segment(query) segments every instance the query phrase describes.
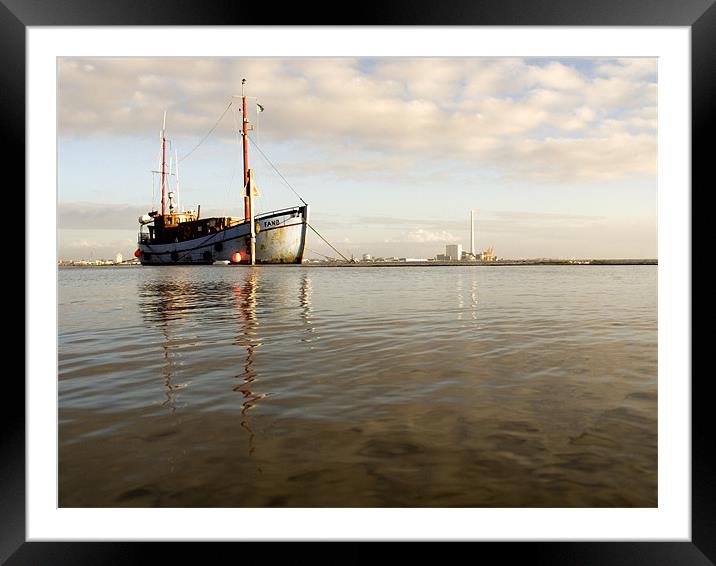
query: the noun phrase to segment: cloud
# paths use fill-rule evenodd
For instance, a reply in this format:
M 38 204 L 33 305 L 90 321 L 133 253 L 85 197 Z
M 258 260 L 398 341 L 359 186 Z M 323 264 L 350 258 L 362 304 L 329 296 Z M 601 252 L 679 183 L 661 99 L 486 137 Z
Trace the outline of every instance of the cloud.
M 364 180 L 368 178 L 372 180 L 387 179 L 393 178 L 395 174 L 400 173 L 403 180 L 405 174 L 415 170 L 416 166 L 414 159 L 399 157 L 390 158 L 361 158 L 353 160 L 341 159 L 331 159 L 330 163 L 326 163 L 325 159 L 315 160 L 304 160 L 297 162 L 289 162 L 276 164 L 278 168 L 292 177 L 301 176 L 329 175 L 342 180 Z
M 85 202 L 66 202 L 58 204 L 57 211 L 58 229 L 78 231 L 87 230 L 131 230 L 136 234 L 139 228 L 138 218 L 148 211 L 147 207 L 125 204 L 108 204 Z M 202 217 L 222 216 L 226 215 L 243 217 L 243 211 L 238 208 L 228 210 L 206 207 L 201 210 Z
M 493 217 L 504 220 L 515 221 L 541 221 L 556 222 L 568 221 L 566 222 L 576 221 L 580 222 L 585 221 L 594 221 L 603 220 L 604 216 L 555 213 L 516 211 L 511 211 L 497 210 L 490 213 Z
M 655 174 L 656 150 L 656 59 L 601 59 L 591 68 L 562 62 L 512 58 L 387 58 L 371 60 L 371 66 L 357 58 L 204 58 L 61 58 L 59 65 L 59 131 L 62 136 L 87 136 L 98 135 L 154 138 L 161 126 L 163 110 L 168 112 L 168 130 L 182 154 L 192 148 L 211 128 L 239 89 L 242 76 L 249 78 L 249 94 L 258 96 L 265 109 L 257 123 L 263 144 L 293 144 L 322 157 L 312 162 L 284 162 L 288 170 L 300 175 L 320 170 L 342 180 L 369 177 L 384 179 L 409 171 L 414 163 L 458 161 L 472 168 L 498 168 L 503 176 L 537 181 L 578 182 Z M 213 133 L 216 139 L 236 143 L 234 129 L 241 121 L 235 111 L 228 113 Z
M 600 75 L 624 77 L 631 79 L 642 79 L 656 76 L 657 72 L 657 58 L 621 58 L 614 61 L 604 62 L 596 68 L 596 74 Z
M 550 138 L 543 140 L 534 140 L 528 139 L 517 142 L 507 150 L 493 156 L 507 169 L 507 163 L 511 164 L 510 172 L 506 176 L 510 178 L 540 182 L 567 182 L 606 181 L 617 180 L 632 176 L 648 176 L 655 175 L 657 166 L 657 149 L 655 136 L 635 135 L 617 132 L 607 137 L 598 138 L 568 139 Z
M 580 90 L 584 88 L 587 82 L 581 74 L 573 68 L 558 62 L 553 62 L 543 66 L 530 66 L 528 70 L 530 78 L 536 83 L 544 87 L 561 90 Z
M 405 233 L 403 235 L 396 238 L 386 239 L 385 242 L 397 243 L 400 242 L 422 243 L 441 242 L 452 242 L 457 239 L 454 235 L 444 230 L 436 230 L 434 231 L 418 228 Z
M 129 258 L 137 247 L 135 230 L 105 230 L 92 232 L 86 230 L 60 229 L 58 235 L 58 259 L 114 259 L 117 253 L 121 253 L 125 259 Z
M 138 229 L 138 217 L 147 212 L 141 207 L 126 204 L 107 204 L 66 202 L 58 204 L 57 211 L 58 229 L 91 230 Z

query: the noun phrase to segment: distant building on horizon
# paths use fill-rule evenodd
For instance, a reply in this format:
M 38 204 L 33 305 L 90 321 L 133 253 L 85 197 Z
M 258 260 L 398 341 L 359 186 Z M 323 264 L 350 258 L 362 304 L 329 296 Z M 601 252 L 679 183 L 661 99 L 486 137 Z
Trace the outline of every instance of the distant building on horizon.
M 447 256 L 449 260 L 454 261 L 460 261 L 462 257 L 462 244 L 451 244 L 446 246 L 446 251 L 445 255 Z

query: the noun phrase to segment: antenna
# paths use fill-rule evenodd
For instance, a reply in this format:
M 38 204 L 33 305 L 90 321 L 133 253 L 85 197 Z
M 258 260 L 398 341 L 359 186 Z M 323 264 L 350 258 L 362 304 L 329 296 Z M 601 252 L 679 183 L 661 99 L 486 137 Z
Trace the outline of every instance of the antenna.
M 162 216 L 166 215 L 165 214 L 165 204 L 166 182 L 165 178 L 166 176 L 166 137 L 165 133 L 166 119 L 166 109 L 164 112 L 162 134 L 162 163 L 161 176 L 162 198 L 161 202 L 162 210 Z

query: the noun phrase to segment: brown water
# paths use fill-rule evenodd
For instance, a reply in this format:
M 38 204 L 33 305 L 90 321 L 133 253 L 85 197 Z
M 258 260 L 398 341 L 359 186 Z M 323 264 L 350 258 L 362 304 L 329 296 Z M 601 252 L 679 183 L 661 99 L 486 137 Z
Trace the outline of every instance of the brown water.
M 653 266 L 604 266 L 328 268 L 299 266 L 213 267 L 164 267 L 68 268 L 59 270 L 59 506 L 64 507 L 174 506 L 179 507 L 366 507 L 653 507 L 657 505 L 657 268 Z

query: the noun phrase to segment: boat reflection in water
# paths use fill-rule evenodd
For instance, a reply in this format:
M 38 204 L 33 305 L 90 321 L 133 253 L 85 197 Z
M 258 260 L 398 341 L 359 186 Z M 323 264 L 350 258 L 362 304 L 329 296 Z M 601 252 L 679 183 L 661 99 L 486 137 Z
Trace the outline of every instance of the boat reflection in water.
M 235 344 L 245 351 L 245 362 L 242 371 L 233 377 L 242 381 L 232 389 L 242 395 L 240 426 L 248 432 L 248 455 L 253 456 L 255 449 L 256 434 L 251 425 L 250 411 L 269 395 L 255 390 L 258 373 L 254 365 L 256 349 L 263 345 L 259 333 L 260 322 L 257 316 L 257 299 L 260 277 L 260 268 L 251 268 L 247 272 L 243 282 L 234 286 L 233 293 L 239 327 Z M 301 320 L 307 325 L 307 332 L 312 334 L 310 293 L 311 289 L 310 278 L 305 273 L 301 280 L 298 299 Z M 268 289 L 273 302 L 278 306 L 292 308 L 286 301 L 288 295 L 280 285 Z M 305 342 L 311 342 L 310 335 L 300 339 Z
M 252 267 L 248 272 L 244 284 L 234 286 L 234 295 L 236 310 L 238 315 L 239 329 L 236 339 L 236 344 L 241 348 L 246 348 L 246 357 L 243 371 L 236 375 L 235 379 L 242 379 L 241 383 L 233 387 L 233 391 L 241 393 L 243 397 L 240 426 L 249 433 L 249 455 L 253 454 L 255 448 L 254 444 L 255 434 L 250 425 L 250 420 L 248 416 L 248 411 L 256 406 L 259 401 L 266 397 L 266 394 L 253 392 L 253 384 L 257 377 L 256 371 L 253 367 L 255 351 L 262 344 L 257 337 L 257 333 L 259 324 L 256 315 L 256 302 L 258 279 L 258 269 Z
M 165 400 L 160 404 L 169 408 L 172 414 L 176 413 L 177 408 L 176 401 L 177 392 L 186 388 L 188 383 L 175 383 L 174 378 L 178 372 L 181 362 L 176 358 L 182 355 L 176 352 L 176 339 L 170 331 L 170 325 L 173 321 L 181 319 L 187 306 L 187 297 L 190 293 L 189 285 L 184 282 L 178 282 L 170 280 L 162 280 L 144 283 L 139 293 L 141 310 L 147 323 L 153 326 L 159 326 L 163 338 L 161 342 L 162 356 L 161 372 L 164 389 Z M 175 327 L 174 331 L 180 330 Z
M 152 363 L 154 375 L 161 375 L 163 400 L 154 404 L 168 407 L 173 415 L 189 407 L 202 413 L 236 409 L 235 397 L 220 394 L 222 385 L 235 394 L 240 394 L 239 425 L 249 434 L 249 455 L 254 454 L 256 436 L 250 415 L 269 394 L 256 388 L 259 377 L 256 361 L 257 352 L 272 337 L 281 338 L 261 329 L 263 317 L 270 317 L 274 321 L 281 318 L 284 313 L 293 312 L 298 315 L 294 320 L 298 334 L 296 338 L 312 349 L 311 342 L 316 338 L 312 316 L 310 276 L 305 272 L 294 279 L 293 283 L 275 279 L 272 273 L 262 272 L 263 267 L 226 268 L 225 276 L 209 280 L 197 272 L 185 274 L 179 278 L 163 274 L 141 283 L 138 290 L 139 304 L 146 327 L 154 329 L 147 343 L 154 342 L 161 355 L 159 362 Z
M 611 266 L 460 269 L 450 267 L 345 269 L 263 265 L 60 271 L 61 296 L 58 375 L 58 507 L 377 507 L 582 507 L 658 507 L 657 271 L 642 267 L 621 271 Z

